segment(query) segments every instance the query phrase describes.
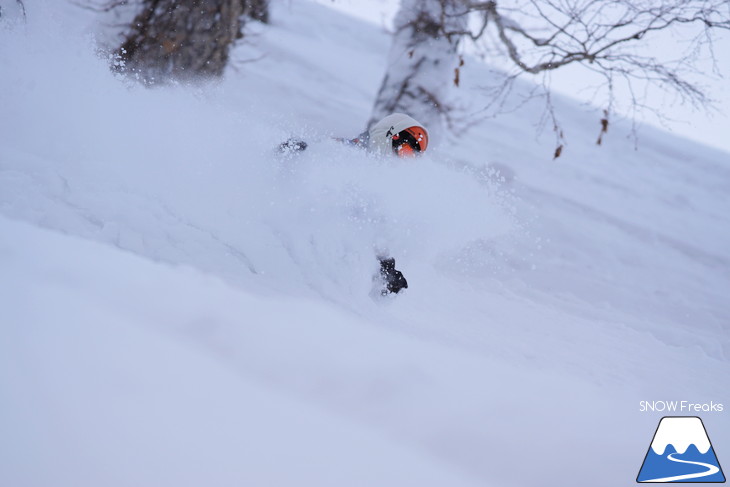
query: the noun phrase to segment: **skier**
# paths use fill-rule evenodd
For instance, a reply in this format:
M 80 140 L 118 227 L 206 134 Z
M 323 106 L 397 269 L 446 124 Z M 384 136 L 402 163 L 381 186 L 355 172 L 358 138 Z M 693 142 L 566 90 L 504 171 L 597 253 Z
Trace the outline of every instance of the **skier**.
M 340 142 L 362 148 L 380 156 L 396 156 L 402 158 L 410 158 L 424 152 L 428 146 L 428 133 L 423 125 L 408 115 L 401 113 L 392 113 L 376 123 L 367 131 L 353 139 L 337 138 Z M 395 269 L 395 259 L 387 255 L 377 255 L 380 265 L 379 276 L 383 283 L 381 295 L 396 294 L 409 287 L 407 281 L 401 272 Z M 307 148 L 306 142 L 295 139 L 290 139 L 279 146 L 279 151 L 283 153 L 301 152 Z
M 428 134 L 426 129 L 418 122 L 408 115 L 400 113 L 394 113 L 387 116 L 375 124 L 368 130 L 355 139 L 336 139 L 343 142 L 361 147 L 380 155 L 395 155 L 402 158 L 413 157 L 427 149 L 428 143 Z
M 393 155 L 404 158 L 412 157 L 425 151 L 428 145 L 428 133 L 424 126 L 408 115 L 400 113 L 394 113 L 387 116 L 372 126 L 369 130 L 364 132 L 354 139 L 336 138 L 337 141 L 362 148 L 382 156 Z M 304 151 L 308 146 L 306 142 L 292 137 L 278 146 L 279 153 L 289 154 Z

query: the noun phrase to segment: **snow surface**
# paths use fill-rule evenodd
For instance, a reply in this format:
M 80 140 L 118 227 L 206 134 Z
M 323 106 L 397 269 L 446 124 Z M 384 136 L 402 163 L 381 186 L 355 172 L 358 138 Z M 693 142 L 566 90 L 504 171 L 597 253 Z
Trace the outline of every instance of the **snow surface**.
M 110 43 L 111 23 L 67 2 L 27 2 L 28 22 L 13 29 L 0 26 L 0 333 L 0 486 L 267 485 L 621 485 L 634 479 L 660 414 L 638 413 L 639 401 L 677 399 L 728 404 L 730 341 L 730 155 L 646 128 L 637 152 L 625 126 L 614 124 L 598 148 L 599 117 L 564 99 L 555 100 L 565 117 L 568 144 L 561 159 L 552 162 L 553 139 L 535 134 L 542 107 L 531 102 L 497 119 L 475 120 L 461 136 L 433 141 L 433 151 L 416 161 L 380 160 L 330 141 L 329 136 L 353 136 L 363 129 L 384 70 L 389 38 L 381 30 L 311 2 L 274 2 L 271 27 L 251 25 L 223 82 L 211 87 L 146 89 L 112 76 L 88 38 Z M 388 250 L 411 284 L 406 294 L 382 302 L 370 299 L 376 252 Z M 478 88 L 490 71 L 475 64 L 463 72 L 455 106 L 476 106 L 486 101 Z M 730 425 L 724 412 L 703 416 L 719 458 L 730 449 Z M 292 134 L 313 142 L 301 157 L 278 158 L 272 148 Z

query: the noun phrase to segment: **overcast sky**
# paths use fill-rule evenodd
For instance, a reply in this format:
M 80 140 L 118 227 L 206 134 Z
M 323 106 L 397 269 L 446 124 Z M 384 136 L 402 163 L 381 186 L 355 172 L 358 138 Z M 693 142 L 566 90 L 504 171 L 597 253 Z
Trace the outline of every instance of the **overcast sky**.
M 671 132 L 703 143 L 730 152 L 730 35 L 725 32 L 716 45 L 716 61 L 721 75 L 725 78 L 708 77 L 702 81 L 711 97 L 716 100 L 716 112 L 697 111 L 690 107 L 678 105 L 668 105 L 665 98 L 656 97 L 653 102 L 662 106 L 663 111 L 674 120 L 661 122 L 649 113 L 644 113 L 642 122 L 657 126 Z M 389 28 L 399 7 L 399 2 L 391 0 L 314 0 L 320 3 L 382 26 Z M 571 70 L 557 70 L 553 75 L 553 87 L 555 91 L 582 101 L 590 101 L 591 92 L 583 89 L 592 82 L 585 70 L 573 69 Z M 678 46 L 665 38 L 647 45 L 648 52 L 661 58 L 665 55 L 670 57 Z M 711 67 L 709 62 L 703 65 L 709 71 Z

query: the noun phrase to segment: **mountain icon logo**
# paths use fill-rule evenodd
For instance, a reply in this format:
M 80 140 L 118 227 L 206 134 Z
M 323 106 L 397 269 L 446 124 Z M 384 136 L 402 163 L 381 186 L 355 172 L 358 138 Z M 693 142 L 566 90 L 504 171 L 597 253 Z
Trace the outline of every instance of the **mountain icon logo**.
M 697 417 L 674 417 L 669 416 L 661 418 L 636 480 L 639 483 L 664 483 L 675 482 L 698 483 L 724 483 L 726 479 L 701 419 Z

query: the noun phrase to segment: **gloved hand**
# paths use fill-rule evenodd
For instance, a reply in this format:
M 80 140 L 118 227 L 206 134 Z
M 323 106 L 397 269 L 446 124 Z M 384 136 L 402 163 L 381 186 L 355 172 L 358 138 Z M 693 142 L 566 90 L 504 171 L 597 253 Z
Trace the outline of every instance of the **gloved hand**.
M 395 262 L 394 258 L 388 257 L 379 257 L 381 267 L 380 274 L 384 282 L 384 288 L 381 292 L 382 295 L 386 295 L 389 293 L 398 293 L 403 289 L 407 289 L 408 285 L 407 281 L 401 272 L 395 269 Z
M 291 154 L 304 151 L 308 146 L 305 141 L 294 138 L 289 138 L 278 146 L 278 152 L 284 154 Z

